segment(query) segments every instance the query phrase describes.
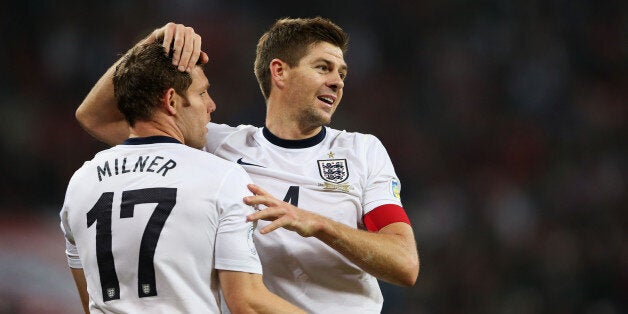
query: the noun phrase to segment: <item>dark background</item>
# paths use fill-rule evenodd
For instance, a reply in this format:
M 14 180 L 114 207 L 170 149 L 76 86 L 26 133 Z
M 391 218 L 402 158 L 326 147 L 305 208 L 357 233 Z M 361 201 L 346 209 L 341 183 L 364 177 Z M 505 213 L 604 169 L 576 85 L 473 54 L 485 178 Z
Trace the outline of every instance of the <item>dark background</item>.
M 377 135 L 387 148 L 402 182 L 402 200 L 414 226 L 422 263 L 419 281 L 413 289 L 384 286 L 385 313 L 625 313 L 628 303 L 628 248 L 626 244 L 628 76 L 628 6 L 626 1 L 535 0 L 321 1 L 276 1 L 271 3 L 248 0 L 220 1 L 41 1 L 4 1 L 0 6 L 0 128 L 1 140 L 0 223 L 0 313 L 79 313 L 78 299 L 65 262 L 63 241 L 57 218 L 71 173 L 104 146 L 81 130 L 74 118 L 74 111 L 102 73 L 127 49 L 154 29 L 172 20 L 192 26 L 203 36 L 203 48 L 211 56 L 206 71 L 212 85 L 209 91 L 219 107 L 212 120 L 232 124 L 262 124 L 266 107 L 252 72 L 256 40 L 277 18 L 322 16 L 332 19 L 349 33 L 351 40 L 346 60 L 350 67 L 343 100 L 331 127 Z

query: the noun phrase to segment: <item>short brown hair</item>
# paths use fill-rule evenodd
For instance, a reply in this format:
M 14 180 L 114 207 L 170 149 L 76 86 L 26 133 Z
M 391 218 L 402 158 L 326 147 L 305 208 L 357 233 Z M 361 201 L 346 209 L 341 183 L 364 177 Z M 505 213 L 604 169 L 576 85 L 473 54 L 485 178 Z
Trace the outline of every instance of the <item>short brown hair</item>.
M 300 18 L 295 19 L 289 18 L 283 18 L 276 21 L 267 32 L 262 35 L 257 45 L 254 67 L 254 71 L 263 95 L 267 99 L 269 98 L 271 85 L 270 80 L 270 70 L 269 66 L 272 59 L 277 58 L 285 62 L 291 67 L 297 66 L 299 62 L 306 54 L 311 45 L 320 42 L 327 42 L 340 48 L 344 54 L 346 52 L 348 44 L 348 35 L 338 26 L 329 20 L 321 17 L 302 19 Z
M 179 95 L 184 95 L 193 80 L 188 72 L 180 72 L 172 62 L 172 54 L 166 55 L 161 44 L 162 39 L 158 39 L 153 43 L 137 46 L 128 51 L 117 66 L 113 77 L 114 93 L 118 104 L 118 108 L 132 128 L 137 120 L 148 120 L 152 117 L 154 109 L 158 106 L 165 91 L 172 87 Z

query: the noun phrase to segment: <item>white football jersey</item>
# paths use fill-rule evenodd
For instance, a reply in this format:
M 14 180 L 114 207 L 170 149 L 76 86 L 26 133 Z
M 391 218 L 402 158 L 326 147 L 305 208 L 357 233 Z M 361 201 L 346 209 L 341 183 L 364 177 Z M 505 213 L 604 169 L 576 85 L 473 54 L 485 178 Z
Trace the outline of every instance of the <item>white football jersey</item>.
M 218 156 L 241 164 L 255 183 L 276 197 L 306 210 L 312 211 L 354 228 L 364 229 L 363 216 L 375 208 L 388 204 L 401 205 L 399 194 L 400 186 L 390 159 L 381 142 L 374 136 L 326 128 L 311 139 L 291 141 L 279 139 L 266 129 L 252 126 L 233 127 L 209 123 L 206 150 Z M 383 298 L 376 278 L 367 273 L 321 241 L 313 237 L 305 238 L 294 232 L 282 228 L 265 235 L 255 232 L 255 241 L 264 270 L 264 282 L 270 290 L 310 313 L 381 313 Z M 270 222 L 258 221 L 258 228 L 264 227 Z
M 124 143 L 101 152 L 75 172 L 70 181 L 61 213 L 61 226 L 66 238 L 70 267 L 83 268 L 87 280 L 91 313 L 220 313 L 220 301 L 217 269 L 261 274 L 262 269 L 253 241 L 254 224 L 246 222 L 246 216 L 254 210 L 243 203 L 243 197 L 251 195 L 246 186 L 251 180 L 242 167 L 197 149 L 190 148 L 168 137 L 131 138 Z

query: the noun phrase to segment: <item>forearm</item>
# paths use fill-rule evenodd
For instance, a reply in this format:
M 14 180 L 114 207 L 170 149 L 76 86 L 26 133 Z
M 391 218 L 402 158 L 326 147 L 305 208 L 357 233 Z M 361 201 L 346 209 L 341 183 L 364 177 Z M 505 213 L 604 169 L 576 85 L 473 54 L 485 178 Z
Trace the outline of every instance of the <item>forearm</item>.
M 373 233 L 356 229 L 315 213 L 297 208 L 293 205 L 275 198 L 257 185 L 249 184 L 248 189 L 256 195 L 243 198 L 247 205 L 255 206 L 261 204 L 268 208 L 258 211 L 247 216 L 247 221 L 267 220 L 273 222 L 258 230 L 262 234 L 266 234 L 278 228 L 284 228 L 295 232 L 304 237 L 314 236 L 340 253 L 365 271 L 382 280 L 402 286 L 411 286 L 415 284 L 419 271 L 419 260 L 416 244 L 411 226 L 403 222 L 392 223 L 380 229 L 377 233 Z
M 117 107 L 117 102 L 114 95 L 113 78 L 116 66 L 120 61 L 119 59 L 115 64 L 111 66 L 93 87 L 76 111 L 76 118 L 84 129 L 92 136 L 101 141 L 110 145 L 115 145 L 124 141 L 129 135 L 129 127 L 124 117 Z
M 128 138 L 130 132 L 128 124 L 117 106 L 117 101 L 114 94 L 113 78 L 116 67 L 120 61 L 120 60 L 110 67 L 90 91 L 75 113 L 77 120 L 86 131 L 97 139 L 111 145 L 118 144 Z M 164 51 L 167 55 L 171 50 L 173 65 L 177 65 L 180 71 L 191 68 L 199 61 L 205 64 L 208 60 L 208 56 L 200 50 L 201 44 L 200 36 L 194 33 L 193 29 L 180 24 L 169 23 L 162 27 L 157 29 L 136 44 L 136 46 L 163 40 Z
M 417 280 L 419 269 L 419 260 L 415 240 L 410 226 L 404 223 L 395 223 L 383 228 L 378 233 L 374 233 L 356 229 L 321 216 L 318 231 L 313 235 L 340 253 L 365 271 L 379 279 L 390 283 L 402 286 L 413 286 Z

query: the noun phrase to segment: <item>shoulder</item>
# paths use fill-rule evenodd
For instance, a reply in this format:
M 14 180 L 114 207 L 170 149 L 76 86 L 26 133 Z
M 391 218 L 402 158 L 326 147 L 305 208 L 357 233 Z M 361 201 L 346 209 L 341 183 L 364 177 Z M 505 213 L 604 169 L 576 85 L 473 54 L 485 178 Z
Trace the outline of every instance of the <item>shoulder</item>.
M 221 168 L 228 168 L 232 165 L 237 165 L 234 163 L 220 158 L 215 155 L 204 150 L 199 149 L 183 145 L 178 151 L 178 155 L 189 160 L 191 159 L 195 162 L 200 165 L 206 166 L 206 164 L 210 164 L 214 167 Z
M 251 125 L 244 125 L 232 126 L 225 124 L 219 124 L 211 122 L 206 125 L 208 132 L 208 137 L 223 136 L 238 132 L 245 132 L 245 133 L 258 131 L 256 130 L 259 128 Z
M 344 130 L 340 130 L 331 128 L 327 128 L 327 132 L 330 139 L 337 144 L 345 146 L 349 145 L 356 146 L 361 146 L 382 145 L 380 140 L 374 135 L 365 133 L 356 132 L 352 132 Z
M 94 167 L 95 166 L 100 166 L 107 162 L 116 156 L 118 149 L 120 145 L 116 145 L 107 149 L 97 152 L 91 160 L 86 160 L 83 164 L 75 173 L 75 175 L 85 171 Z
M 110 160 L 112 155 L 116 150 L 116 146 L 115 146 L 96 153 L 92 159 L 86 161 L 74 172 L 69 181 L 67 189 L 68 191 L 76 189 L 82 190 L 87 186 L 91 186 L 92 181 L 94 173 L 94 169 L 100 167 L 104 168 L 106 163 Z M 89 182 L 89 184 L 85 184 L 85 182 Z
M 194 182 L 200 186 L 212 186 L 216 191 L 231 187 L 235 184 L 244 181 L 247 183 L 251 181 L 249 176 L 241 166 L 232 161 L 226 160 L 208 152 L 186 146 L 182 146 L 175 155 L 168 156 L 176 163 L 172 173 L 175 174 L 174 170 L 176 170 L 176 176 L 185 178 L 185 182 Z
M 206 127 L 208 131 L 206 137 L 206 143 L 205 150 L 213 153 L 221 145 L 226 141 L 230 141 L 235 138 L 245 138 L 251 136 L 257 132 L 260 128 L 250 125 L 241 125 L 234 127 L 224 124 L 218 124 L 209 122 Z
M 224 159 L 206 151 L 193 148 L 185 146 L 186 152 L 188 154 L 193 158 L 197 159 L 199 165 L 202 165 L 202 167 L 197 167 L 204 169 L 215 169 L 223 173 L 242 173 L 246 174 L 245 170 L 241 166 L 234 162 L 229 160 Z

